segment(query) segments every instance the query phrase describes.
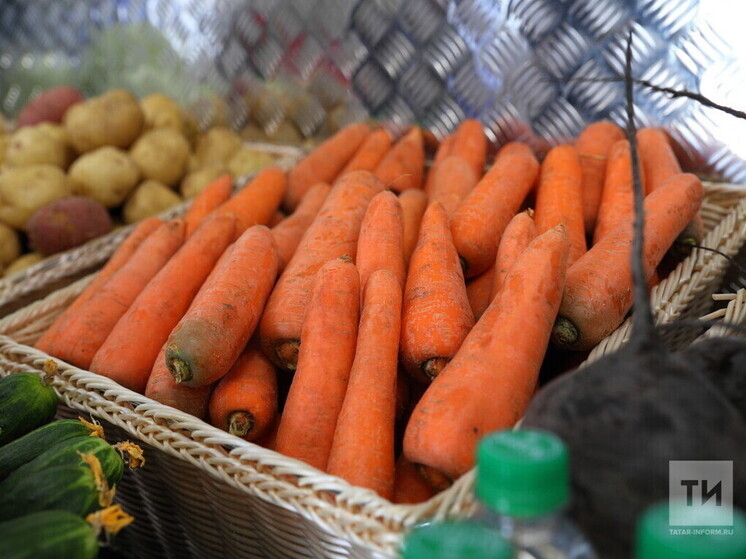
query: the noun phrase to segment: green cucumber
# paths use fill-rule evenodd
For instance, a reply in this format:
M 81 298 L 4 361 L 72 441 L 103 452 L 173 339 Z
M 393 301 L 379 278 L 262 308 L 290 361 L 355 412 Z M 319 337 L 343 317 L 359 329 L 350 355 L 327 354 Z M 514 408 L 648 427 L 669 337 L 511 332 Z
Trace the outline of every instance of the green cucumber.
M 23 435 L 52 420 L 56 412 L 58 400 L 53 388 L 34 373 L 23 372 L 13 374 L 0 378 L 0 445 L 3 445 Z
M 51 467 L 22 476 L 12 476 L 0 483 L 0 521 L 15 518 L 32 513 L 55 509 L 65 510 L 80 516 L 85 516 L 99 508 L 99 492 L 93 472 L 89 466 L 68 466 Z
M 115 448 L 102 438 L 85 435 L 62 441 L 52 446 L 35 458 L 18 468 L 7 477 L 8 481 L 29 475 L 31 472 L 35 472 L 58 466 L 69 465 L 75 465 L 82 466 L 86 464 L 82 459 L 80 454 L 94 454 L 101 464 L 102 471 L 110 487 L 120 481 L 124 470 L 124 462 Z
M 91 431 L 85 424 L 78 420 L 66 419 L 52 422 L 40 427 L 5 445 L 0 448 L 0 481 L 5 478 L 15 470 L 45 452 L 52 446 L 74 437 L 90 435 Z
M 0 522 L 0 556 L 4 559 L 93 559 L 98 556 L 99 545 L 95 531 L 84 519 L 77 515 L 63 510 L 49 510 L 29 514 L 10 520 Z

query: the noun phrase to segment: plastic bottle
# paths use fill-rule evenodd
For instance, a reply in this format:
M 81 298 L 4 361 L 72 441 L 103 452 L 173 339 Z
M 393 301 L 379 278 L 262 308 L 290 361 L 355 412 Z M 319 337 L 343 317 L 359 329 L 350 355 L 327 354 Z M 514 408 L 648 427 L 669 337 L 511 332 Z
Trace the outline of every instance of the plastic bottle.
M 650 507 L 640 518 L 637 524 L 634 559 L 746 559 L 746 515 L 738 509 L 733 510 L 732 526 L 727 521 L 721 526 L 704 525 L 678 526 L 671 525 L 669 521 L 669 502 L 663 502 Z M 695 510 L 691 518 L 695 523 L 697 516 L 709 513 Z M 685 507 L 684 504 L 673 503 L 673 506 Z
M 565 444 L 555 435 L 539 430 L 522 429 L 514 431 L 500 431 L 487 436 L 479 444 L 477 454 L 476 497 L 480 505 L 477 518 L 515 546 L 518 559 L 596 559 L 596 554 L 582 533 L 563 513 L 569 499 L 569 480 L 568 453 Z
M 415 528 L 409 533 L 405 540 L 402 552 L 402 559 L 512 559 L 514 555 L 510 545 L 491 530 L 480 524 L 468 521 L 457 521 L 422 525 Z

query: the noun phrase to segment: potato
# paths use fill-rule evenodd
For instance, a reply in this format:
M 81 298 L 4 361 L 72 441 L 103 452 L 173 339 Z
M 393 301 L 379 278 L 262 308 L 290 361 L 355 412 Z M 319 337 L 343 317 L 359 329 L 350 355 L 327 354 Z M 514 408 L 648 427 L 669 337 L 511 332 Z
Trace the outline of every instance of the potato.
M 20 167 L 6 168 L 0 175 L 0 221 L 18 229 L 24 229 L 27 221 L 34 212 L 48 203 L 71 194 L 72 192 L 71 183 L 60 168 L 50 165 L 43 164 Z
M 5 156 L 8 140 L 7 141 L 8 136 L 4 134 L 0 133 L 0 165 L 4 165 Z
M 67 169 L 74 156 L 73 152 L 63 128 L 50 123 L 45 123 L 34 126 L 27 126 L 19 129 L 10 136 L 5 155 L 5 164 L 13 167 L 41 164 L 48 164 L 56 166 L 62 169 Z
M 124 90 L 117 89 L 74 105 L 66 112 L 63 120 L 64 126 L 68 133 L 73 146 L 78 153 L 86 153 L 103 146 L 112 146 L 122 148 L 128 148 L 137 138 L 141 134 L 144 124 L 144 115 L 136 98 L 130 93 Z
M 242 144 L 240 136 L 227 127 L 216 127 L 209 130 L 197 139 L 195 154 L 196 163 L 199 168 L 213 164 L 227 164 L 231 157 L 238 151 Z
M 271 165 L 275 159 L 271 154 L 244 146 L 237 151 L 228 162 L 228 170 L 235 176 L 246 175 L 258 171 L 267 166 Z
M 269 141 L 269 138 L 263 128 L 261 128 L 258 124 L 254 123 L 248 123 L 241 129 L 240 134 L 242 139 L 248 142 L 256 142 L 265 143 Z
M 151 216 L 156 215 L 173 206 L 183 201 L 175 192 L 165 185 L 154 180 L 146 180 L 138 186 L 128 199 L 123 208 L 123 216 L 126 224 L 130 224 Z
M 108 233 L 112 230 L 112 220 L 106 208 L 101 204 L 91 199 L 80 196 L 69 196 L 50 203 L 36 211 L 28 220 L 26 228 L 30 244 L 33 249 L 45 255 L 52 254 L 77 247 L 92 239 Z
M 278 144 L 283 144 L 298 145 L 302 143 L 304 139 L 297 127 L 290 120 L 284 120 L 279 125 L 271 134 L 268 134 L 268 138 L 270 142 Z
M 0 271 L 17 259 L 21 253 L 21 245 L 19 235 L 14 229 L 0 222 Z
M 75 88 L 70 86 L 58 86 L 47 90 L 28 102 L 21 111 L 17 119 L 17 127 L 22 127 L 37 124 L 41 122 L 49 122 L 60 123 L 65 113 L 71 106 L 84 100 L 85 98 L 81 92 Z
M 29 252 L 17 258 L 4 269 L 4 276 L 7 277 L 17 273 L 29 267 L 42 261 L 46 257 L 42 254 L 37 252 Z
M 190 173 L 184 178 L 180 186 L 180 190 L 181 194 L 186 200 L 194 197 L 198 194 L 210 183 L 221 175 L 228 173 L 227 168 L 221 165 L 209 165 Z
M 172 98 L 160 93 L 156 93 L 143 97 L 140 101 L 140 106 L 144 114 L 145 130 L 164 128 L 168 128 L 173 129 L 183 134 L 185 130 L 185 124 L 181 108 Z
M 130 151 L 130 156 L 139 169 L 143 178 L 155 180 L 169 186 L 174 186 L 185 174 L 190 153 L 189 144 L 182 134 L 175 130 L 167 128 L 162 128 L 149 131 L 142 135 L 135 143 Z
M 108 146 L 99 148 L 80 157 L 72 164 L 69 170 L 69 176 L 74 193 L 89 197 L 99 202 L 108 208 L 118 206 L 136 186 L 140 178 L 140 171 L 130 157 L 128 153 L 118 148 Z

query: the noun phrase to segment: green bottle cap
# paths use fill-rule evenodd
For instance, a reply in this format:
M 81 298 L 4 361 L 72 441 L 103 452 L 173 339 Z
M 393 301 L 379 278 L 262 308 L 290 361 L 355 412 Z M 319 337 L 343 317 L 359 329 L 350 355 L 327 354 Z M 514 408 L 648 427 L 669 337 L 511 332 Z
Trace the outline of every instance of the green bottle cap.
M 560 438 L 548 432 L 530 429 L 521 429 L 513 431 L 500 431 L 484 437 L 478 446 L 477 454 L 476 497 L 488 508 L 500 514 L 519 517 L 539 516 L 556 511 L 569 502 L 569 472 L 567 448 Z
M 411 531 L 404 541 L 402 559 L 510 559 L 512 555 L 511 546 L 500 537 L 499 533 L 475 522 L 461 521 L 430 524 L 417 527 Z
M 669 502 L 663 502 L 650 507 L 640 518 L 637 525 L 635 559 L 746 559 L 746 515 L 737 509 L 733 510 L 732 525 L 727 518 L 722 526 L 706 525 L 715 522 L 711 512 L 693 511 L 690 516 L 692 525 L 682 526 L 669 524 Z M 683 503 L 673 505 L 687 508 Z M 704 524 L 694 524 L 701 521 Z

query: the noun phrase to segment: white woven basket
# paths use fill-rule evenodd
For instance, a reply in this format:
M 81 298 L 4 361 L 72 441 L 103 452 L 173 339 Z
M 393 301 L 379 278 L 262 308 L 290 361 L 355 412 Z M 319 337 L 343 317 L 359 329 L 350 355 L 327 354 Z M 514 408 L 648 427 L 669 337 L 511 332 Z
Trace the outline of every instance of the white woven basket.
M 368 490 L 357 488 L 299 462 L 234 437 L 195 418 L 126 389 L 104 377 L 52 360 L 57 370 L 53 384 L 63 402 L 61 416 L 88 415 L 103 424 L 110 441 L 130 439 L 144 446 L 147 462 L 142 469 L 128 472 L 120 485 L 117 501 L 138 520 L 117 536 L 117 547 L 136 558 L 343 557 L 394 557 L 405 529 L 421 521 L 463 516 L 471 512 L 474 471 L 465 474 L 452 487 L 420 505 L 395 505 Z M 52 358 L 30 346 L 91 279 L 90 275 L 0 320 L 0 375 L 29 370 L 41 374 Z M 657 321 L 666 322 L 681 316 L 702 316 L 729 263 L 721 256 L 698 249 L 652 292 Z M 739 187 L 708 184 L 702 214 L 708 234 L 703 243 L 733 257 L 746 240 L 746 191 Z M 591 353 L 592 358 L 623 344 L 629 325 L 624 325 Z

